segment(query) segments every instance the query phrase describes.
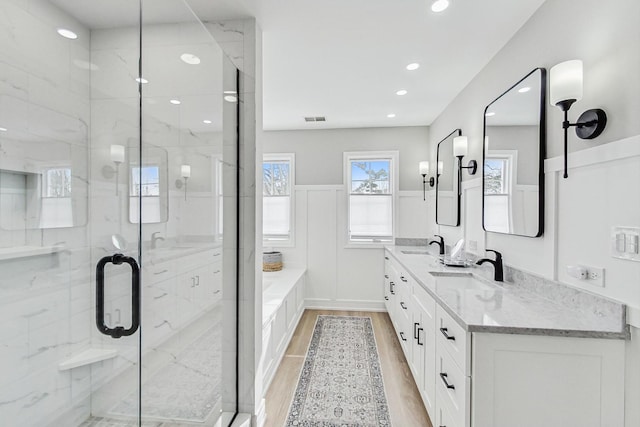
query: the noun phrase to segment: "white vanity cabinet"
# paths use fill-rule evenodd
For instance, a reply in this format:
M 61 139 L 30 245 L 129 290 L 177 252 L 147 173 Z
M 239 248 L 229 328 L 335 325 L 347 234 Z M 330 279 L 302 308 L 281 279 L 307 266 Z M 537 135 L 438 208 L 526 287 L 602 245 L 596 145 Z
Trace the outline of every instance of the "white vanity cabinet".
M 433 290 L 427 291 L 394 256 L 385 251 L 385 293 L 390 299 L 385 302 L 421 396 L 434 426 L 451 427 L 624 427 L 624 373 L 625 341 L 621 339 L 587 338 L 509 333 L 493 332 L 470 332 L 456 320 L 435 293 L 437 279 L 430 275 L 420 279 Z M 395 287 L 395 295 L 391 293 L 390 283 L 395 280 L 399 283 Z

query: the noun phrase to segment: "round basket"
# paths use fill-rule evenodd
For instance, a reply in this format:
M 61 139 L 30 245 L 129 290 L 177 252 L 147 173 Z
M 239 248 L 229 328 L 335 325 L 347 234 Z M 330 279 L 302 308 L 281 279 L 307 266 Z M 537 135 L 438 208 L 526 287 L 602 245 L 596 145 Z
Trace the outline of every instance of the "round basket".
M 263 252 L 263 272 L 273 272 L 282 270 L 283 266 L 282 257 L 282 252 Z

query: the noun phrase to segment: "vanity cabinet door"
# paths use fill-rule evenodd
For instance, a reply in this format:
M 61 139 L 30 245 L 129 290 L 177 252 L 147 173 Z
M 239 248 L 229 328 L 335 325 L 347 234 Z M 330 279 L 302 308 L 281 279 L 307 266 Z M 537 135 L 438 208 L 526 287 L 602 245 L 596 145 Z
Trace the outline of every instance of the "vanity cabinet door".
M 414 282 L 412 299 L 413 315 L 413 325 L 415 330 L 412 360 L 413 360 L 414 376 L 419 390 L 428 413 L 431 415 L 435 412 L 436 374 L 436 339 L 435 332 L 436 318 L 435 314 L 436 306 L 435 300 L 418 284 Z

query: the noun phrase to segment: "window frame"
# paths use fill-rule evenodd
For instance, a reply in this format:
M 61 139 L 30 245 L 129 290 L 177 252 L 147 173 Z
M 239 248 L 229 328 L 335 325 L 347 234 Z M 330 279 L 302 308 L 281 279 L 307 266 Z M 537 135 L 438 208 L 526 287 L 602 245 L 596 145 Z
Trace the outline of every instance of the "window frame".
M 399 183 L 399 151 L 395 150 L 387 151 L 352 151 L 343 153 L 343 183 L 345 195 L 346 211 L 346 217 L 344 234 L 345 242 L 345 248 L 383 248 L 385 245 L 394 243 L 397 234 L 397 230 Z M 351 240 L 349 227 L 351 222 L 350 200 L 352 184 L 351 173 L 351 162 L 360 160 L 368 161 L 377 160 L 390 160 L 390 169 L 389 176 L 392 208 L 391 241 L 357 241 Z
M 263 153 L 262 163 L 260 167 L 261 181 L 263 188 L 263 173 L 264 163 L 279 162 L 289 162 L 289 235 L 288 239 L 275 239 L 266 237 L 264 233 L 264 228 L 262 231 L 263 243 L 263 247 L 295 247 L 295 224 L 296 220 L 295 215 L 295 153 Z M 262 213 L 264 222 L 264 207 Z M 265 196 L 263 193 L 263 202 Z

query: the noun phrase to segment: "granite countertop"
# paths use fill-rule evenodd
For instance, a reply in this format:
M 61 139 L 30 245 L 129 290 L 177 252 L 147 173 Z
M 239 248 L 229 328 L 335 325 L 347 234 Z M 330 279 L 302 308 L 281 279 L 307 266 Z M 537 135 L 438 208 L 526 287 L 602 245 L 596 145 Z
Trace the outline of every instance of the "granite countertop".
M 625 308 L 624 304 L 561 284 L 555 284 L 554 295 L 548 296 L 540 293 L 540 288 L 507 282 L 495 282 L 486 279 L 477 274 L 477 268 L 463 268 L 445 267 L 432 255 L 416 253 L 428 251 L 425 247 L 387 245 L 385 248 L 414 280 L 420 285 L 468 332 L 476 332 L 600 338 L 623 339 L 628 338 L 628 328 L 625 321 Z M 445 276 L 471 277 L 483 283 L 479 287 L 459 285 L 450 279 L 444 281 Z M 558 295 L 563 292 L 568 295 Z M 402 251 L 415 253 L 408 254 Z

